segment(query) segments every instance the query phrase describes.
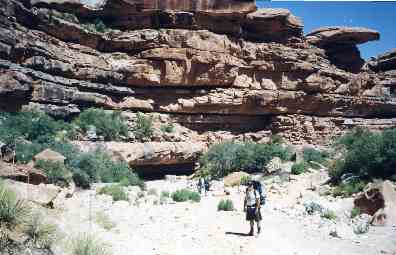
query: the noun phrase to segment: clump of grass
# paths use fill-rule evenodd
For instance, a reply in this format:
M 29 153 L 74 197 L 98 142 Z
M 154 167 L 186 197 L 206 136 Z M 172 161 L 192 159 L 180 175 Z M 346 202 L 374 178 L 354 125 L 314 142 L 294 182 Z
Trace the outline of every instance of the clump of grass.
M 111 255 L 111 253 L 107 247 L 99 240 L 97 239 L 93 236 L 89 234 L 82 234 L 72 240 L 71 251 L 71 255 Z
M 300 161 L 302 162 L 296 163 L 293 164 L 291 169 L 291 173 L 297 175 L 301 174 L 307 171 L 307 167 L 308 167 L 306 162 L 304 161 Z
M 168 191 L 162 191 L 161 193 L 161 197 L 169 198 L 170 196 L 170 192 Z
M 171 198 L 176 202 L 184 202 L 190 200 L 194 202 L 199 202 L 201 199 L 200 194 L 197 192 L 191 191 L 187 189 L 181 189 L 172 193 Z
M 128 201 L 128 196 L 124 189 L 121 185 L 116 184 L 112 184 L 104 187 L 99 190 L 98 194 L 103 194 L 110 195 L 113 199 L 113 201 Z
M 218 211 L 232 211 L 234 210 L 234 206 L 232 200 L 228 199 L 224 200 L 223 198 L 218 204 L 218 208 L 217 206 Z
M 30 207 L 22 200 L 17 199 L 15 193 L 8 189 L 3 182 L 2 183 L 0 179 L 0 224 L 9 229 L 14 229 L 17 225 L 25 223 L 30 213 Z
M 31 217 L 26 224 L 25 231 L 31 242 L 34 247 L 41 248 L 49 249 L 57 239 L 57 228 L 54 224 L 46 222 L 44 216 L 40 213 L 36 211 Z
M 356 217 L 361 214 L 361 212 L 360 208 L 356 207 L 354 207 L 351 211 L 350 216 L 352 219 Z
M 96 213 L 95 222 L 106 230 L 108 231 L 116 227 L 116 223 L 111 220 L 108 215 L 103 212 L 98 212 Z
M 160 130 L 165 133 L 172 133 L 174 132 L 174 128 L 175 128 L 173 123 L 167 123 L 169 124 L 165 124 L 161 125 Z
M 322 218 L 325 218 L 333 221 L 337 219 L 337 216 L 335 212 L 331 210 L 325 210 L 321 215 Z

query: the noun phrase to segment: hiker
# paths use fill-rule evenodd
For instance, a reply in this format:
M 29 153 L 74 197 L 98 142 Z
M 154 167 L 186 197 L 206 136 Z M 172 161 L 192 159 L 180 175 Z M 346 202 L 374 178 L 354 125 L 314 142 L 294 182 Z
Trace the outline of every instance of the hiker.
M 244 210 L 246 213 L 246 220 L 250 222 L 250 231 L 248 235 L 253 236 L 254 234 L 254 223 L 256 220 L 257 228 L 257 234 L 260 234 L 261 229 L 260 222 L 262 218 L 260 210 L 260 195 L 256 189 L 255 190 L 253 182 L 249 182 L 246 191 L 246 193 L 244 201 Z
M 208 179 L 206 177 L 204 180 L 205 190 L 205 192 L 208 193 L 210 188 L 210 184 Z
M 203 177 L 200 177 L 198 181 L 198 190 L 200 194 L 204 194 L 206 195 L 205 181 Z

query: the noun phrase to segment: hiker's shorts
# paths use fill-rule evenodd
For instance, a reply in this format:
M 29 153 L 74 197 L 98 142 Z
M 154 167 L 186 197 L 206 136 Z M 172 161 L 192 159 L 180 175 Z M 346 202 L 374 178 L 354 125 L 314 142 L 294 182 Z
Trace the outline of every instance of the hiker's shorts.
M 256 211 L 256 207 L 254 206 L 247 206 L 246 215 L 246 220 L 249 221 L 255 220 L 256 221 L 260 221 L 262 218 L 260 208 L 257 210 L 257 214 Z

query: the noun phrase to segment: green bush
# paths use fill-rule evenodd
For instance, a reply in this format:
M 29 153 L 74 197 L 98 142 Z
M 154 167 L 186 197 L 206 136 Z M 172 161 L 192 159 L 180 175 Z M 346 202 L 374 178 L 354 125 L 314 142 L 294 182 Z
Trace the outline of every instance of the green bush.
M 70 171 L 66 168 L 64 164 L 60 162 L 57 162 L 40 160 L 35 163 L 35 167 L 41 169 L 46 174 L 48 181 L 48 183 L 55 184 L 63 187 L 68 186 L 71 180 L 71 175 Z
M 272 144 L 280 144 L 284 143 L 284 141 L 282 137 L 278 135 L 271 135 L 270 140 Z
M 250 176 L 242 176 L 240 181 L 240 185 L 247 185 L 252 179 L 253 178 L 249 175 Z
M 365 187 L 368 184 L 364 181 L 360 180 L 355 180 L 345 183 L 341 183 L 334 187 L 332 192 L 333 196 L 349 197 L 354 194 L 359 192 L 363 191 Z
M 232 211 L 234 210 L 234 206 L 232 200 L 228 199 L 224 200 L 222 199 L 218 204 L 218 208 L 217 206 L 218 211 Z
M 227 141 L 219 144 L 214 145 L 199 159 L 202 167 L 201 171 L 210 173 L 211 177 L 219 178 L 225 176 L 234 171 L 241 171 L 250 172 L 261 171 L 270 160 L 274 157 L 279 157 L 283 160 L 288 160 L 291 156 L 290 150 L 277 144 L 259 144 L 250 142 L 244 143 L 231 142 Z
M 351 174 L 365 180 L 369 180 L 375 178 L 389 178 L 396 173 L 396 129 L 389 129 L 382 132 L 374 133 L 362 128 L 358 128 L 344 135 L 335 142 L 334 146 L 336 150 L 343 151 L 342 156 L 336 164 L 333 164 L 330 174 L 332 175 L 333 179 L 340 180 L 342 175 L 347 174 Z
M 360 208 L 356 207 L 355 207 L 351 210 L 350 217 L 353 218 L 354 218 L 361 214 L 361 212 Z
M 173 123 L 167 123 L 169 124 L 165 124 L 161 125 L 160 130 L 165 133 L 172 133 L 174 132 L 174 128 L 175 128 Z
M 316 167 L 316 165 L 315 164 L 311 164 L 311 162 L 316 162 L 321 164 L 326 161 L 327 157 L 328 157 L 328 153 L 323 151 L 324 152 L 315 149 L 313 148 L 304 148 L 303 151 L 303 157 L 304 161 L 308 163 L 312 167 Z
M 187 189 L 183 189 L 175 191 L 171 195 L 173 201 L 178 202 L 184 202 L 190 200 L 195 202 L 199 202 L 201 198 L 200 199 L 200 195 L 198 192 L 194 192 Z
M 21 141 L 17 141 L 15 145 L 15 157 L 16 161 L 20 163 L 25 164 L 29 162 L 33 159 L 33 157 L 39 153 L 44 150 L 45 147 L 41 144 L 35 142 Z
M 90 176 L 86 173 L 79 169 L 74 169 L 73 171 L 73 175 L 72 177 L 74 182 L 77 187 L 80 187 L 84 189 L 88 189 L 91 187 L 91 183 Z
M 25 223 L 30 213 L 30 209 L 27 205 L 23 200 L 17 200 L 15 193 L 8 189 L 3 182 L 0 181 L 0 221 L 1 225 L 5 226 L 6 228 L 11 229 L 15 228 L 17 225 Z
M 45 217 L 40 213 L 36 212 L 31 216 L 26 225 L 24 232 L 28 236 L 30 241 L 34 247 L 39 248 L 44 248 L 49 249 L 57 239 L 57 229 L 56 225 L 49 223 L 44 221 Z
M 137 174 L 132 171 L 129 166 L 126 162 L 116 161 L 113 160 L 110 155 L 99 149 L 91 152 L 86 153 L 82 153 L 70 162 L 70 166 L 73 171 L 73 178 L 77 186 L 88 187 L 87 183 L 100 182 L 105 182 L 110 183 L 119 182 L 123 181 L 125 186 L 125 179 L 127 179 L 129 185 L 137 185 L 144 189 L 145 185 L 144 182 L 139 178 Z
M 41 112 L 34 110 L 30 111 L 23 111 L 15 113 L 2 113 L 2 119 L 0 123 L 0 138 L 4 143 L 11 144 L 15 144 L 15 141 L 19 138 L 38 143 L 43 143 L 48 142 L 52 140 L 56 137 L 57 133 L 61 131 L 70 131 L 73 129 L 69 124 L 62 121 L 56 121 L 47 115 Z
M 291 173 L 297 175 L 301 174 L 307 171 L 307 167 L 308 167 L 306 162 L 304 161 L 300 161 L 302 162 L 296 163 L 293 164 L 291 169 Z
M 169 198 L 170 196 L 170 192 L 168 191 L 162 191 L 161 194 L 161 198 Z
M 325 218 L 333 221 L 337 219 L 337 216 L 335 212 L 331 210 L 325 210 L 321 215 L 322 218 Z
M 153 134 L 153 129 L 152 125 L 153 119 L 152 117 L 147 117 L 142 113 L 138 112 L 137 114 L 137 118 L 134 126 L 133 129 L 134 134 L 137 139 L 140 140 L 151 138 Z
M 120 140 L 121 136 L 128 136 L 128 127 L 125 120 L 119 112 L 113 112 L 109 113 L 102 109 L 90 108 L 81 113 L 78 118 L 74 120 L 74 124 L 81 128 L 82 132 L 87 132 L 90 128 L 90 126 L 94 126 L 96 129 L 97 135 L 103 136 L 105 140 L 109 141 L 116 140 Z
M 98 194 L 103 194 L 110 195 L 113 199 L 113 201 L 119 201 L 123 200 L 124 201 L 129 201 L 128 196 L 124 189 L 121 185 L 114 184 L 103 187 L 99 190 Z
M 89 234 L 82 234 L 72 240 L 71 247 L 71 255 L 111 255 L 111 253 L 108 249 L 101 241 L 97 239 L 93 236 Z

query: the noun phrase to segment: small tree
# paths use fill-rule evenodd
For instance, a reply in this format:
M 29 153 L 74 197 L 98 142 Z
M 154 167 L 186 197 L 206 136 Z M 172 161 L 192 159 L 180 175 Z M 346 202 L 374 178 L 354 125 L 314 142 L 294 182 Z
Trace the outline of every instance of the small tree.
M 148 139 L 152 137 L 153 133 L 153 129 L 152 125 L 153 119 L 152 117 L 147 117 L 142 113 L 138 112 L 137 114 L 137 118 L 133 130 L 135 137 L 139 140 Z

